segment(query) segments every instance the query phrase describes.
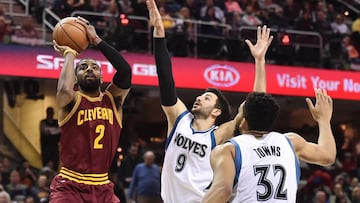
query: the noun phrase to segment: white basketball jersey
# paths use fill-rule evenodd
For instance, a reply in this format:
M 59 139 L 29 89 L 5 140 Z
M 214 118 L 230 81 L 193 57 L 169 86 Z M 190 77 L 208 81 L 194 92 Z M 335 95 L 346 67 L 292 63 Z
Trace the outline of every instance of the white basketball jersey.
M 161 193 L 164 203 L 199 203 L 204 195 L 210 184 L 213 176 L 213 173 L 210 164 L 210 156 L 211 150 L 215 147 L 216 143 L 214 135 L 215 126 L 206 131 L 199 132 L 195 132 L 191 125 L 193 119 L 193 115 L 187 111 L 178 116 L 174 126 L 167 139 L 165 149 L 166 150 L 164 160 L 161 179 Z
M 238 136 L 229 140 L 235 147 L 235 158 L 236 174 L 234 182 L 235 196 L 232 202 L 235 203 L 272 202 L 280 202 L 295 203 L 298 183 L 300 179 L 300 170 L 298 161 L 295 152 L 289 139 L 283 134 L 272 132 L 257 140 L 254 136 L 246 134 Z

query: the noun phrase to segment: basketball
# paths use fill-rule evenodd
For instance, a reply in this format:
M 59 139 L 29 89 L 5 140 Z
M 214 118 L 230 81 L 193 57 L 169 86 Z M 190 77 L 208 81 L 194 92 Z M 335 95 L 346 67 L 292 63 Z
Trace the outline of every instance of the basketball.
M 86 29 L 80 24 L 76 22 L 76 17 L 67 17 L 62 19 L 58 22 L 54 28 L 52 36 L 55 41 L 61 46 L 68 46 L 73 49 L 77 51 L 79 53 L 87 48 L 89 44 L 89 41 L 87 35 Z

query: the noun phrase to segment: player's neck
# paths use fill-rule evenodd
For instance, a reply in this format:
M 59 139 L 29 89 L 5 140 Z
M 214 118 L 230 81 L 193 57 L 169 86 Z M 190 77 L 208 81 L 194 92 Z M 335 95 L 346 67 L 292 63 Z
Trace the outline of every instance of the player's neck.
M 243 134 L 248 134 L 252 135 L 256 137 L 262 137 L 264 135 L 269 133 L 269 131 L 252 130 L 245 130 L 244 129 Z
M 195 131 L 205 131 L 209 129 L 214 126 L 214 122 L 210 120 L 209 119 L 211 118 L 204 119 L 206 118 L 194 118 L 192 122 L 192 126 Z
M 98 97 L 100 94 L 100 90 L 90 91 L 92 92 L 88 91 L 85 91 L 81 89 L 80 88 L 81 93 L 82 93 L 90 97 Z

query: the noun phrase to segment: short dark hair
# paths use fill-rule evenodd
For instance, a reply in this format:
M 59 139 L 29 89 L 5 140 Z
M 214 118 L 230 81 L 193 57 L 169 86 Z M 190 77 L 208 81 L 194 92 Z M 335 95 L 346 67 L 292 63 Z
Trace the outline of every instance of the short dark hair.
M 244 107 L 244 117 L 248 124 L 249 130 L 270 131 L 275 123 L 279 114 L 280 107 L 277 101 L 269 94 L 264 93 L 260 92 L 253 92 L 249 93 L 246 99 Z
M 215 107 L 220 109 L 221 110 L 221 114 L 217 117 L 214 124 L 218 126 L 230 120 L 230 105 L 227 99 L 226 98 L 219 89 L 215 88 L 208 88 L 204 91 L 206 92 L 210 92 L 215 94 L 218 98 L 216 102 Z

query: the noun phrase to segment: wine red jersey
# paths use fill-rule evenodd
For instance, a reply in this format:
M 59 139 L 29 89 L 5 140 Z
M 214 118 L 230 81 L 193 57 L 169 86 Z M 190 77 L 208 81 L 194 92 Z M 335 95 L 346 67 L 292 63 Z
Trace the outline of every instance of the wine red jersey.
M 80 173 L 77 175 L 86 174 L 108 174 L 113 159 L 117 149 L 122 127 L 121 121 L 116 108 L 113 97 L 110 92 L 106 91 L 95 97 L 90 97 L 78 92 L 75 104 L 70 113 L 61 121 L 58 122 L 61 129 L 60 148 L 60 159 L 63 167 L 71 173 Z

